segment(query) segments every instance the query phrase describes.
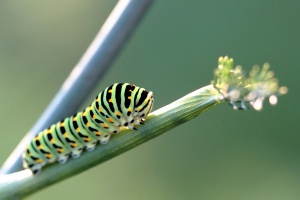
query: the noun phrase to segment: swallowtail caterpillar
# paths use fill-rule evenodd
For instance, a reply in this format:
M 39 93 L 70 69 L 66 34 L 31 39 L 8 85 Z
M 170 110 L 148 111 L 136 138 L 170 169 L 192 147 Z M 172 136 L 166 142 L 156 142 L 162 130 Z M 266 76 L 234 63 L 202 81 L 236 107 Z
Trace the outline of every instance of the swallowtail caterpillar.
M 151 112 L 154 101 L 152 92 L 131 84 L 125 83 L 115 83 L 107 88 L 99 94 L 89 107 L 78 113 L 70 117 L 66 118 L 42 131 L 33 139 L 27 147 L 22 156 L 24 169 L 30 169 L 35 174 L 39 173 L 44 165 L 57 161 L 60 163 L 65 163 L 68 159 L 70 155 L 74 158 L 79 158 L 84 148 L 88 151 L 93 151 L 98 141 L 102 144 L 106 144 L 109 140 L 112 134 L 116 134 L 120 131 L 120 127 L 128 127 L 129 129 L 136 130 L 135 125 L 143 124 L 147 115 Z

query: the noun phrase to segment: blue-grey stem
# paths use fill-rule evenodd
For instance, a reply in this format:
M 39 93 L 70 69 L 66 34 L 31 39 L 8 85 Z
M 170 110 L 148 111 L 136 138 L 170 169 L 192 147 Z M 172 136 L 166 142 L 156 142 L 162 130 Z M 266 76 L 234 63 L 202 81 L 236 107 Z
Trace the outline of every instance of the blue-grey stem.
M 26 146 L 38 132 L 44 129 L 67 116 L 74 114 L 90 92 L 101 79 L 105 72 L 111 65 L 122 48 L 137 26 L 139 22 L 145 14 L 153 1 L 154 0 L 120 0 L 115 7 L 95 38 L 81 59 L 65 81 L 61 88 L 41 116 L 36 123 L 26 135 L 2 166 L 0 174 L 6 174 L 18 171 L 22 169 L 21 156 Z

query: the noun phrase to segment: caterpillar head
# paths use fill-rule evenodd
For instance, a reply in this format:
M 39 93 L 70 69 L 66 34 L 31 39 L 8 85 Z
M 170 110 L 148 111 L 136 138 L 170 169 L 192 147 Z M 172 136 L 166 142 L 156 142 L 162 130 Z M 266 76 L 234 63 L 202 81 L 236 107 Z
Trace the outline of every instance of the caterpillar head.
M 142 117 L 143 118 L 147 116 L 151 111 L 153 107 L 154 102 L 153 93 L 151 90 L 150 93 L 149 91 L 147 97 L 140 107 L 141 108 L 139 112 L 138 111 L 138 116 Z
M 137 100 L 135 101 L 135 105 L 133 108 L 133 110 L 132 115 L 128 116 L 126 123 L 124 125 L 133 130 L 138 130 L 132 125 L 139 125 L 144 123 L 145 119 L 147 116 L 151 111 L 153 107 L 154 102 L 153 93 L 152 91 L 149 92 L 147 91 L 143 88 L 141 88 L 139 92 Z
M 151 112 L 153 105 L 154 102 L 153 97 L 153 92 L 151 91 L 149 92 L 143 88 L 138 87 L 133 85 L 129 85 L 132 87 L 127 90 L 131 93 L 131 96 L 128 96 L 128 99 L 131 100 L 131 106 L 127 108 L 127 107 L 123 106 L 124 110 L 125 111 L 122 111 L 123 114 L 121 118 L 119 118 L 121 125 L 129 128 L 133 130 L 137 129 L 133 126 L 136 125 L 143 124 L 144 120 L 145 122 L 145 117 Z
M 127 123 L 127 127 L 133 130 L 138 130 L 132 125 L 139 125 L 144 123 L 145 119 L 145 118 L 151 111 L 153 107 L 154 101 L 153 96 L 153 92 L 144 90 L 143 92 L 144 96 L 143 100 L 142 98 L 142 103 L 140 104 L 134 108 L 133 116 L 130 116 L 129 119 L 130 123 Z
M 143 118 L 145 118 L 151 111 L 153 107 L 154 102 L 153 93 L 152 91 L 149 92 L 145 90 L 144 89 L 143 93 L 146 94 L 144 99 L 143 100 L 143 101 L 139 106 L 135 107 L 134 114 L 134 116 L 140 118 L 143 122 Z

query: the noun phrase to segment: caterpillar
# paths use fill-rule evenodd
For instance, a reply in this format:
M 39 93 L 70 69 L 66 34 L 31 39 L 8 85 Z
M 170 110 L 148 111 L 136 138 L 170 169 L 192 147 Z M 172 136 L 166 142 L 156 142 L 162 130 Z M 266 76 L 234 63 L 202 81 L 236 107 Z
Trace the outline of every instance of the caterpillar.
M 88 151 L 93 151 L 98 141 L 101 144 L 105 144 L 109 141 L 111 134 L 115 134 L 119 132 L 121 127 L 128 127 L 129 129 L 136 130 L 135 125 L 139 125 L 144 123 L 146 117 L 152 109 L 154 101 L 153 96 L 153 92 L 149 91 L 129 83 L 115 83 L 107 88 L 99 94 L 93 102 L 85 109 L 81 112 L 79 112 L 72 116 L 64 119 L 59 122 L 42 131 L 30 142 L 22 155 L 23 167 L 31 170 L 33 174 L 39 173 L 44 165 L 57 161 L 60 163 L 65 163 L 68 159 L 70 155 L 74 158 L 79 158 L 84 148 Z

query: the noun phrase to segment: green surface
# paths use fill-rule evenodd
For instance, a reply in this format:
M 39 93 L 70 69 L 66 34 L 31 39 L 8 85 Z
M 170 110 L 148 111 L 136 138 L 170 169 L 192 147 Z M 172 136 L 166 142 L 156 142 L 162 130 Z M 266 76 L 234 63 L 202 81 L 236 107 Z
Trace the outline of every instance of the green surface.
M 208 1 L 156 1 L 147 16 L 98 88 L 90 97 L 89 101 L 100 91 L 114 82 L 130 82 L 144 87 L 154 92 L 156 109 L 200 87 L 208 84 L 213 77 L 212 71 L 216 66 L 218 56 L 227 55 L 234 58 L 236 64 L 242 64 L 244 69 L 250 69 L 254 63 L 261 65 L 266 61 L 270 63 L 282 85 L 288 86 L 290 93 L 280 98 L 277 107 L 265 106 L 263 112 L 247 111 L 234 111 L 225 104 L 219 105 L 194 120 L 179 127 L 162 136 L 116 158 L 83 173 L 34 194 L 29 199 L 148 199 L 228 199 L 232 200 L 289 199 L 296 200 L 300 199 L 300 133 L 297 122 L 300 116 L 298 103 L 300 96 L 297 84 L 300 69 L 298 65 L 300 25 L 300 1 Z M 23 2 L 2 2 L 0 8 L 0 88 L 2 92 L 0 105 L 2 126 L 0 145 L 0 162 L 3 162 L 40 115 L 89 44 L 117 1 L 97 1 L 76 2 L 72 1 L 44 2 L 31 1 Z

